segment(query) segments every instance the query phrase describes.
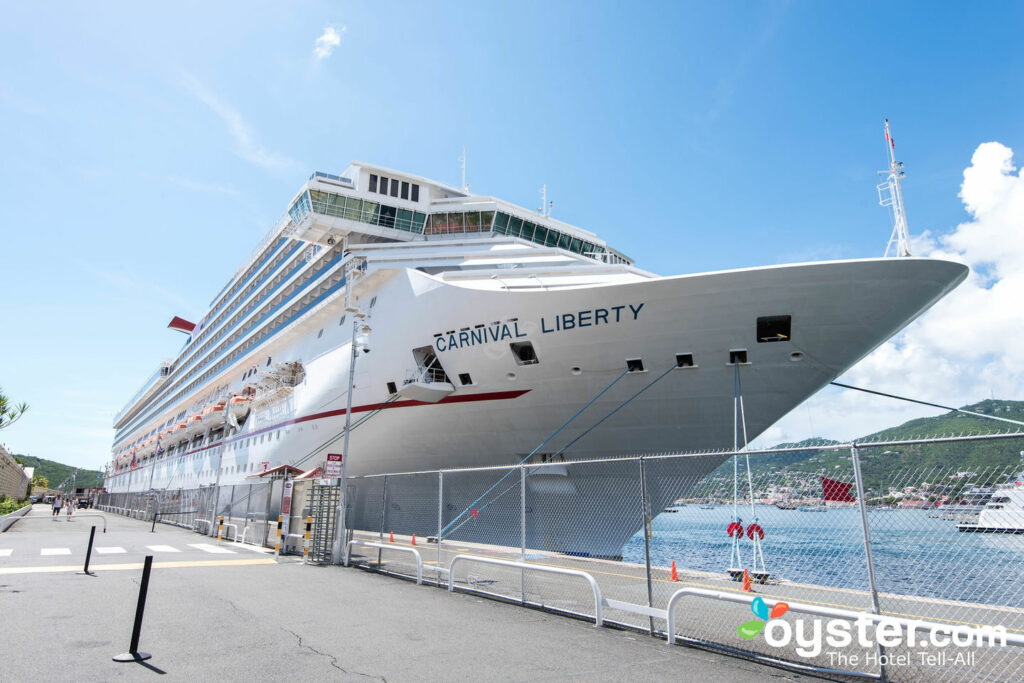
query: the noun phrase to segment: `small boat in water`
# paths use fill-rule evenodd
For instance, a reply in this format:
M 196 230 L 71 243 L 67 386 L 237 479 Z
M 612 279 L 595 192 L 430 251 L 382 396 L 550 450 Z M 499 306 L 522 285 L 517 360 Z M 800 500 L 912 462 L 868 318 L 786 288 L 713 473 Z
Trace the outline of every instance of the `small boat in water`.
M 977 522 L 957 524 L 958 531 L 973 533 L 993 533 L 1024 534 L 1024 486 L 1017 482 L 1005 488 L 997 489 L 983 509 L 978 514 Z
M 808 506 L 800 506 L 796 508 L 802 512 L 825 512 L 829 509 L 824 505 L 812 505 Z

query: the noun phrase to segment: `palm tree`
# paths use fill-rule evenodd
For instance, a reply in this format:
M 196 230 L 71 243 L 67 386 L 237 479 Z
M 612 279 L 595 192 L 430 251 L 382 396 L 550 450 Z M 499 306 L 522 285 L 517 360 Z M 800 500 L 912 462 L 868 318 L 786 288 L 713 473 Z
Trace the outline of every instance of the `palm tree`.
M 9 426 L 20 418 L 28 408 L 27 403 L 15 404 L 6 397 L 3 392 L 2 387 L 0 387 L 0 430 Z

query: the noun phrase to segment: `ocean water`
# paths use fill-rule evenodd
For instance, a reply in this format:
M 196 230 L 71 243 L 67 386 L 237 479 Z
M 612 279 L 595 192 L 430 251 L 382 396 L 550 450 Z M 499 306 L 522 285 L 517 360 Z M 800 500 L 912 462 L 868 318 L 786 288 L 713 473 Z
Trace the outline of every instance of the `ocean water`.
M 928 517 L 927 510 L 883 510 L 868 510 L 872 548 L 879 590 L 883 592 L 1019 607 L 1024 607 L 1024 535 L 959 533 L 955 522 Z M 832 509 L 821 513 L 778 509 L 772 506 L 757 506 L 752 513 L 749 506 L 740 506 L 739 514 L 745 527 L 755 514 L 766 535 L 761 544 L 766 569 L 772 576 L 798 582 L 867 590 L 868 582 L 860 514 L 857 508 Z M 674 513 L 660 513 L 652 522 L 651 565 L 666 567 L 674 560 L 678 568 L 724 573 L 729 566 L 732 541 L 725 530 L 733 518 L 733 506 L 719 506 L 710 510 L 687 504 Z M 623 548 L 623 560 L 644 563 L 644 538 L 641 530 Z M 745 536 L 740 543 L 741 567 L 752 568 L 753 542 Z

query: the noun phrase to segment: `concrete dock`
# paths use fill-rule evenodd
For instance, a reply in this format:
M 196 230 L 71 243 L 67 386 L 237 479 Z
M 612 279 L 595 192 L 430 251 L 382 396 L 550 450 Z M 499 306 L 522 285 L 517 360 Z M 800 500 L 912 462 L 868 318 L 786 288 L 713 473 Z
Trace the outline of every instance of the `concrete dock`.
M 255 548 L 210 539 L 179 528 L 159 524 L 153 534 L 148 523 L 105 513 L 109 532 L 97 529 L 91 567 L 96 576 L 80 575 L 91 525 L 100 519 L 51 522 L 48 507 L 36 506 L 29 517 L 0 536 L 0 607 L 6 619 L 0 680 L 142 680 L 165 674 L 173 679 L 240 681 L 301 677 L 311 680 L 623 680 L 762 681 L 766 679 L 797 679 L 801 676 L 739 659 L 688 647 L 674 647 L 638 632 L 599 628 L 585 622 L 464 594 L 457 594 L 352 569 L 304 566 L 293 555 L 279 558 Z M 115 664 L 110 658 L 128 649 L 144 555 L 155 556 L 139 649 L 154 654 L 146 663 Z

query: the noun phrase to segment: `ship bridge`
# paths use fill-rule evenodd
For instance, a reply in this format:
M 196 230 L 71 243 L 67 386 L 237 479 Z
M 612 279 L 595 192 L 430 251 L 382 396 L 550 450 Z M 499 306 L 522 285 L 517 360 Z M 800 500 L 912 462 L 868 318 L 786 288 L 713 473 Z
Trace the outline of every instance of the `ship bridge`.
M 472 195 L 424 178 L 354 161 L 340 176 L 315 171 L 291 203 L 285 232 L 289 237 L 314 244 L 330 246 L 344 239 L 348 245 L 381 242 L 404 242 L 491 235 L 517 238 L 545 248 L 559 249 L 605 263 L 632 264 L 632 259 L 610 247 L 593 233 L 493 197 Z

